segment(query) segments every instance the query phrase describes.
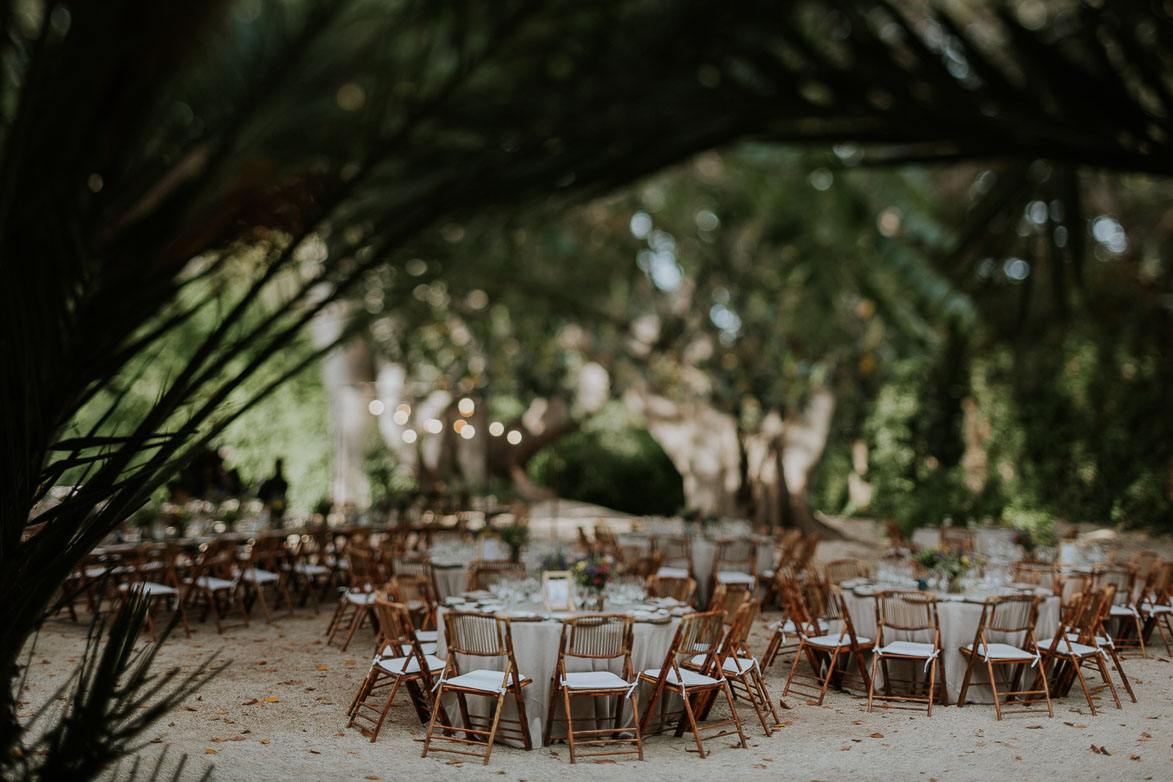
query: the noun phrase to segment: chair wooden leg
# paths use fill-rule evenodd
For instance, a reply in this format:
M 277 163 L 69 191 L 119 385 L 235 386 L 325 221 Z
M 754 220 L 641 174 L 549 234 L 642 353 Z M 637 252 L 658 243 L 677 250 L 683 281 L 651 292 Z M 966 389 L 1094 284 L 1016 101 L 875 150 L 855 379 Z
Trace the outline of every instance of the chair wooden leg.
M 877 669 L 880 656 L 878 653 L 874 653 L 873 658 L 871 674 L 868 690 L 867 707 L 867 712 L 871 713 L 873 705 L 874 693 Z
M 703 747 L 703 745 L 690 702 L 691 699 L 687 696 L 683 696 L 685 715 L 697 746 L 699 757 L 703 760 L 706 756 Z M 684 723 L 682 721 L 676 735 L 680 735 Z
M 442 710 L 441 704 L 444 691 L 444 687 L 443 682 L 441 682 L 436 693 L 431 716 L 425 736 L 424 744 L 420 758 L 426 758 L 437 720 Z
M 1001 702 L 1001 697 L 998 691 L 994 668 L 992 661 L 987 656 L 986 664 L 987 669 L 990 680 L 990 685 L 993 695 L 997 721 L 1002 721 Z M 987 652 L 991 651 L 987 647 Z
M 563 688 L 562 693 L 567 725 L 567 738 L 571 764 L 576 764 L 576 752 L 573 719 L 571 713 L 571 701 L 569 693 L 569 688 Z
M 504 693 L 498 693 L 496 699 L 496 705 L 487 743 L 485 755 L 483 761 L 483 765 L 488 765 L 500 719 L 504 706 Z M 527 750 L 530 749 L 528 739 L 526 740 Z M 528 724 L 525 728 L 528 737 Z
M 548 713 L 543 735 L 543 745 L 547 746 L 551 744 L 552 727 L 555 720 L 556 711 L 556 707 L 561 691 L 558 675 L 556 671 L 552 685 Z
M 525 706 L 524 695 L 521 688 L 517 687 L 514 694 L 516 699 L 518 718 L 522 733 L 524 746 L 527 751 L 532 750 L 532 739 Z
M 967 656 L 967 665 L 957 703 L 958 708 L 965 706 L 967 693 L 970 683 L 974 666 L 976 662 L 976 653 Z
M 729 683 L 725 680 L 724 685 L 724 689 L 727 700 L 732 716 L 733 721 L 738 735 L 741 748 L 748 748 L 746 737 L 734 704 L 732 693 Z

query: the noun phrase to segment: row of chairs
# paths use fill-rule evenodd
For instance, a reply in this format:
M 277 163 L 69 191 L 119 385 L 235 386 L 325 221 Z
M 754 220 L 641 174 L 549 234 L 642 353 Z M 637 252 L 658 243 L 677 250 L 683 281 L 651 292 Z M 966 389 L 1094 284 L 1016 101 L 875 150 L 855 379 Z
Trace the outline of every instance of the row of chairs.
M 137 592 L 152 598 L 147 617 L 147 627 L 153 638 L 156 634 L 157 614 L 166 605 L 187 635 L 191 633 L 189 617 L 193 610 L 202 610 L 201 622 L 211 616 L 219 633 L 226 629 L 224 621 L 236 614 L 247 627 L 253 607 L 259 605 L 267 623 L 284 607 L 291 614 L 295 608 L 294 593 L 299 593 L 299 606 L 312 602 L 314 612 L 319 610 L 319 595 L 330 586 L 333 570 L 319 562 L 319 543 L 310 536 L 290 536 L 280 531 L 271 531 L 247 540 L 224 536 L 188 550 L 179 541 L 149 542 L 92 555 L 66 581 L 54 610 L 65 610 L 74 621 L 79 619 L 78 608 L 83 605 L 93 615 Z
M 747 742 L 734 699 L 750 702 L 767 736 L 778 728 L 778 717 L 757 663 L 746 642 L 761 605 L 742 591 L 738 601 L 723 601 L 724 608 L 685 616 L 660 667 L 636 672 L 632 663 L 633 619 L 625 614 L 595 614 L 564 620 L 546 720 L 545 742 L 567 740 L 572 764 L 580 757 L 634 754 L 643 759 L 643 736 L 669 729 L 692 732 L 700 756 L 705 757 L 704 740 L 734 734 L 742 748 Z M 375 741 L 396 693 L 406 686 L 420 718 L 428 726 L 423 752 L 449 752 L 480 757 L 487 764 L 495 740 L 510 737 L 531 748 L 523 690 L 533 682 L 517 667 L 510 620 L 481 613 L 447 612 L 444 617 L 447 660 L 431 655 L 413 630 L 407 607 L 377 594 L 373 602 L 381 630 L 372 667 L 350 706 L 348 726 L 356 726 Z M 613 710 L 584 727 L 575 715 L 574 701 L 614 698 Z M 461 669 L 460 658 L 498 658 L 503 668 Z M 721 695 L 730 710 L 727 719 L 705 722 Z M 491 699 L 491 710 L 484 714 L 472 711 L 467 700 L 475 695 Z M 641 711 L 635 692 L 641 682 L 651 687 L 649 700 Z M 661 706 L 668 693 L 681 697 L 681 708 L 670 712 Z M 445 704 L 445 695 L 454 696 L 461 720 L 456 725 Z M 506 719 L 502 712 L 508 698 L 515 703 L 518 719 Z M 603 661 L 615 670 L 578 670 L 584 667 L 595 668 Z M 555 729 L 564 724 L 563 736 Z

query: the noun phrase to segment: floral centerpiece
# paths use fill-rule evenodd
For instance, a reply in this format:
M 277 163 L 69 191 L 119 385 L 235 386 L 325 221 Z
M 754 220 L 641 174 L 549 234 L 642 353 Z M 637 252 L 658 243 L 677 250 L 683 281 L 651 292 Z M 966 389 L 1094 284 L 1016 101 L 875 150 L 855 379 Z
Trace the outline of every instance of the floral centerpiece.
M 616 567 L 616 560 L 609 555 L 601 554 L 594 554 L 577 560 L 571 569 L 575 576 L 577 582 L 586 592 L 595 605 L 591 606 L 594 610 L 602 610 L 602 594 L 605 587 Z
M 500 540 L 510 549 L 510 559 L 514 562 L 520 561 L 521 550 L 529 541 L 530 531 L 528 525 L 519 521 L 515 521 L 509 524 L 496 528 L 495 533 Z
M 942 579 L 948 581 L 948 588 L 951 593 L 960 591 L 959 578 L 969 571 L 975 563 L 971 557 L 957 549 L 940 547 L 921 550 L 915 558 L 918 563 L 928 570 L 935 571 L 941 575 Z

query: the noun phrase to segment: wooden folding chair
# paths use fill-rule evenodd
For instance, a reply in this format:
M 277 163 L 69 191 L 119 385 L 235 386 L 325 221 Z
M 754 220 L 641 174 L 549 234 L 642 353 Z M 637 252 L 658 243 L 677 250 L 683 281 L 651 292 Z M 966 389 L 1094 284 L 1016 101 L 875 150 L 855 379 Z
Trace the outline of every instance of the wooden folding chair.
M 659 567 L 660 553 L 638 543 L 628 544 L 621 543 L 618 547 L 618 560 L 623 571 L 630 575 L 646 578 L 656 573 Z
M 647 580 L 647 597 L 652 598 L 672 598 L 686 605 L 691 605 L 696 591 L 696 581 L 688 576 L 683 578 L 667 576 L 653 575 Z
M 974 536 L 973 531 L 965 527 L 949 526 L 942 526 L 940 530 L 940 544 L 942 548 L 968 554 L 974 552 Z
M 1138 605 L 1141 614 L 1145 621 L 1144 638 L 1147 644 L 1154 628 L 1158 631 L 1165 646 L 1167 655 L 1173 652 L 1170 647 L 1170 639 L 1173 635 L 1173 625 L 1170 620 L 1173 615 L 1173 562 L 1163 562 L 1157 567 L 1151 580 L 1146 586 Z
M 737 734 L 740 747 L 747 748 L 746 740 L 735 708 L 731 688 L 719 669 L 721 644 L 726 634 L 720 610 L 684 616 L 660 668 L 644 670 L 639 675 L 639 681 L 651 684 L 653 688 L 640 720 L 641 735 L 646 736 L 653 713 L 667 693 L 679 695 L 683 702 L 682 711 L 657 714 L 656 729 L 660 730 L 679 714 L 675 734 L 679 738 L 687 728 L 692 732 L 700 758 L 705 757 L 701 731 L 721 730 L 708 738 Z M 731 714 L 731 719 L 699 727 L 696 718 L 697 707 L 704 705 L 709 695 L 717 691 L 724 692 Z M 702 657 L 701 671 L 690 670 L 681 663 L 698 655 Z
M 805 633 L 812 636 L 819 636 L 828 631 L 829 627 L 825 621 L 808 614 L 802 600 L 795 598 L 796 590 L 800 590 L 805 581 L 799 581 L 787 567 L 777 572 L 776 578 L 775 591 L 779 598 L 783 613 L 781 619 L 772 625 L 773 632 L 766 650 L 762 656 L 762 664 L 768 668 L 773 666 L 782 652 L 797 653 L 799 646 L 800 634 Z M 784 663 L 788 657 L 783 656 Z
M 835 559 L 825 565 L 825 579 L 828 584 L 837 585 L 845 581 L 853 579 L 870 577 L 870 567 L 862 560 L 854 558 Z
M 692 566 L 691 538 L 687 536 L 674 535 L 655 537 L 652 541 L 653 548 L 660 556 L 659 565 L 656 572 L 656 576 L 682 579 L 687 578 L 695 578 Z
M 221 620 L 234 612 L 239 613 L 244 627 L 249 625 L 248 614 L 243 602 L 239 580 L 237 576 L 236 542 L 226 539 L 215 539 L 206 544 L 185 579 L 184 602 L 188 605 L 203 604 L 204 608 L 201 621 L 205 621 L 210 612 L 213 617 L 219 634 L 225 629 Z
M 885 591 L 876 594 L 876 615 L 877 637 L 873 651 L 872 669 L 870 675 L 867 710 L 871 712 L 876 697 L 886 701 L 885 708 L 918 709 L 912 706 L 894 706 L 890 703 L 925 703 L 927 715 L 931 716 L 933 702 L 939 698 L 943 706 L 947 704 L 946 672 L 941 655 L 940 631 L 935 596 L 930 593 L 915 591 Z M 908 679 L 896 679 L 892 676 L 890 662 L 902 660 L 922 664 L 928 682 L 917 682 L 915 668 Z M 878 669 L 883 664 L 883 695 L 876 695 Z
M 319 613 L 321 600 L 332 586 L 337 586 L 341 569 L 336 561 L 329 555 L 325 530 L 314 530 L 300 535 L 284 562 L 280 564 L 280 569 L 288 574 L 290 583 L 296 591 L 300 592 L 300 605 L 304 607 L 308 601 L 312 601 L 314 613 Z
M 533 749 L 522 689 L 533 681 L 519 672 L 514 655 L 510 621 L 482 613 L 446 612 L 443 617 L 448 656 L 438 684 L 421 757 L 426 757 L 429 751 L 446 752 L 483 758 L 483 764 L 487 765 L 497 734 L 514 735 L 521 739 L 526 750 Z M 461 655 L 504 660 L 504 671 L 478 668 L 462 673 L 457 658 Z M 467 702 L 469 696 L 489 697 L 495 701 L 491 717 L 470 714 Z M 451 725 L 443 706 L 443 697 L 448 694 L 454 694 L 458 702 L 462 726 Z M 513 720 L 502 719 L 506 694 L 512 694 L 516 704 L 518 718 Z M 482 745 L 485 753 L 463 749 L 432 746 L 434 742 L 447 742 L 457 745 Z M 517 728 L 501 727 L 501 723 Z
M 594 526 L 595 553 L 600 554 L 608 554 L 619 558 L 619 543 L 618 538 L 609 525 L 600 519 Z
M 155 616 L 161 603 L 169 603 L 183 627 L 186 637 L 190 637 L 191 633 L 182 596 L 182 586 L 177 568 L 178 544 L 170 543 L 159 546 L 146 542 L 137 549 L 129 574 L 116 587 L 119 599 L 123 600 L 131 594 L 142 594 L 150 598 L 146 618 L 148 630 L 153 640 L 156 636 Z
M 432 707 L 431 697 L 433 677 L 444 669 L 445 662 L 432 654 L 426 654 L 415 636 L 409 612 L 405 605 L 377 597 L 372 605 L 380 631 L 378 647 L 367 674 L 348 710 L 348 728 L 358 724 L 363 735 L 369 736 L 372 743 L 376 740 L 399 689 L 406 685 L 421 723 L 428 724 Z M 385 690 L 389 690 L 381 708 L 377 700 L 373 704 L 366 701 Z
M 1137 581 L 1142 584 L 1147 583 L 1154 574 L 1161 562 L 1161 555 L 1155 551 L 1150 549 L 1146 549 L 1132 554 L 1129 559 L 1129 563 L 1135 567 Z
M 635 693 L 636 685 L 631 658 L 633 620 L 631 616 L 612 614 L 593 614 L 563 620 L 558 658 L 553 678 L 544 743 L 551 744 L 553 723 L 565 722 L 567 726 L 566 737 L 570 751 L 570 762 L 575 764 L 577 757 L 589 757 L 634 754 L 643 760 L 642 739 L 638 723 L 639 709 Z M 575 729 L 572 703 L 576 699 L 589 698 L 596 711 L 602 707 L 596 699 L 602 697 L 615 698 L 611 727 L 599 728 L 599 719 L 594 717 L 594 729 Z M 586 665 L 594 669 L 595 661 L 621 661 L 622 675 L 606 670 L 567 671 L 567 660 L 584 660 Z M 631 701 L 631 727 L 624 727 L 623 706 L 627 699 Z M 608 746 L 608 750 L 600 752 L 579 752 L 578 747 Z M 556 707 L 561 701 L 565 718 L 556 718 Z
M 327 645 L 331 645 L 335 637 L 343 626 L 347 626 L 347 633 L 341 649 L 346 651 L 356 631 L 372 614 L 371 609 L 375 599 L 375 591 L 384 586 L 381 574 L 375 565 L 372 550 L 350 545 L 347 550 L 348 571 L 350 575 L 350 587 L 340 596 L 335 612 L 327 629 Z
M 744 584 L 733 584 L 729 585 L 719 584 L 714 591 L 710 601 L 709 610 L 721 611 L 723 618 L 723 623 L 727 626 L 731 625 L 737 612 L 744 603 L 752 599 L 752 586 Z
M 1038 620 L 1038 606 L 1043 598 L 1031 595 L 990 596 L 985 602 L 973 642 L 959 649 L 968 660 L 957 705 L 963 707 L 975 668 L 984 662 L 993 696 L 997 719 L 1001 721 L 1003 714 L 1039 712 L 1044 709 L 1030 708 L 1031 704 L 1044 702 L 1049 718 L 1054 716 L 1046 674 L 1041 664 L 1041 654 L 1036 644 L 1034 629 Z M 1000 667 L 1011 667 L 1010 689 L 1000 691 L 995 669 Z M 1024 674 L 1033 670 L 1033 681 L 1027 690 L 1017 690 Z M 1007 708 L 1019 704 L 1024 707 L 1011 711 Z
M 718 656 L 719 668 L 729 685 L 735 699 L 744 698 L 752 705 L 767 737 L 780 728 L 778 715 L 774 707 L 764 680 L 759 662 L 748 647 L 747 640 L 753 625 L 760 613 L 761 602 L 755 599 L 743 602 L 737 611 Z M 709 704 L 702 714 L 702 718 L 708 718 L 708 709 L 716 699 L 716 692 L 710 695 Z M 703 657 L 697 654 L 691 662 L 698 663 L 703 667 Z
M 722 539 L 718 544 L 713 566 L 712 579 L 713 590 L 719 585 L 748 585 L 749 590 L 754 590 L 757 583 L 757 541 L 752 538 L 742 538 Z
M 239 563 L 237 573 L 240 581 L 246 612 L 255 600 L 260 604 L 267 623 L 271 623 L 273 619 L 265 593 L 266 586 L 273 590 L 273 609 L 278 610 L 282 602 L 287 606 L 290 616 L 294 611 L 293 601 L 288 591 L 289 570 L 281 566 L 287 565 L 285 545 L 286 533 L 278 531 L 260 534 L 253 543 L 249 559 Z
M 1063 585 L 1060 568 L 1057 564 L 1024 560 L 1011 563 L 1011 578 L 1014 583 L 1030 585 L 1052 590 L 1056 595 L 1062 595 Z
M 1092 692 L 1083 673 L 1083 668 L 1091 662 L 1099 673 L 1104 684 L 1093 691 L 1097 694 L 1105 688 L 1109 690 L 1118 709 L 1122 706 L 1105 661 L 1109 656 L 1107 650 L 1098 644 L 1096 631 L 1101 613 L 1111 604 L 1113 587 L 1098 587 L 1080 595 L 1075 608 L 1062 619 L 1055 637 L 1039 640 L 1038 645 L 1048 669 L 1050 691 L 1058 695 L 1066 695 L 1075 680 L 1079 681 L 1092 715 L 1097 714 Z
M 1117 622 L 1117 632 L 1112 635 L 1114 646 L 1118 651 L 1135 649 L 1139 651 L 1142 657 L 1148 657 L 1144 642 L 1143 621 L 1136 601 L 1137 583 L 1137 567 L 1131 564 L 1110 562 L 1095 566 L 1092 572 L 1092 588 L 1108 585 L 1114 586 L 1114 597 L 1109 609 L 1109 619 Z
M 468 572 L 468 591 L 487 590 L 491 586 L 501 581 L 508 580 L 519 580 L 526 577 L 526 569 L 524 563 L 517 563 L 506 560 L 476 560 L 471 565 Z
M 842 689 L 844 679 L 851 675 L 848 670 L 841 670 L 838 665 L 840 658 L 846 658 L 848 665 L 853 658 L 858 667 L 858 678 L 865 692 L 871 687 L 864 652 L 874 648 L 874 640 L 857 635 L 840 587 L 831 584 L 827 598 L 821 609 L 810 604 L 798 587 L 788 588 L 787 599 L 801 603 L 792 610 L 792 614 L 807 616 L 806 624 L 795 629 L 799 643 L 782 696 L 786 696 L 792 688 L 803 691 L 821 705 L 829 686 L 834 683 L 837 689 Z M 809 663 L 810 673 L 803 675 L 798 673 L 800 662 L 803 658 Z M 806 628 L 814 628 L 818 632 L 811 633 Z M 829 630 L 837 625 L 838 629 Z
M 434 652 L 437 640 L 436 619 L 437 605 L 431 581 L 428 577 L 420 574 L 405 574 L 391 577 L 388 587 L 395 600 L 407 606 L 414 622 L 416 639 L 429 646 L 424 650 Z

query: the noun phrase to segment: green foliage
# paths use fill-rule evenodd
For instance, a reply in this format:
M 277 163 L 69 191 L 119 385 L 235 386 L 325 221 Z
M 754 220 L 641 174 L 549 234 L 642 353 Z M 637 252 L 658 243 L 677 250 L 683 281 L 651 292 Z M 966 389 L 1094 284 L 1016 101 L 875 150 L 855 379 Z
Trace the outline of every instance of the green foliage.
M 581 430 L 565 437 L 536 455 L 529 465 L 529 476 L 551 488 L 561 496 L 639 515 L 671 515 L 684 505 L 682 478 L 667 456 L 646 430 L 617 420 L 615 415 L 602 415 Z
M 370 486 L 372 507 L 384 513 L 393 508 L 401 510 L 407 507 L 419 493 L 419 483 L 409 466 L 402 465 L 380 440 L 376 439 L 368 449 L 364 458 L 363 467 Z

